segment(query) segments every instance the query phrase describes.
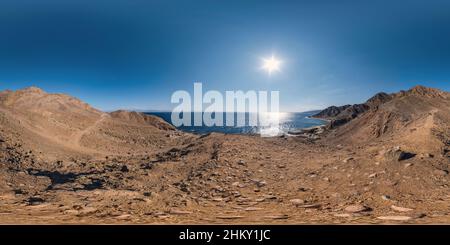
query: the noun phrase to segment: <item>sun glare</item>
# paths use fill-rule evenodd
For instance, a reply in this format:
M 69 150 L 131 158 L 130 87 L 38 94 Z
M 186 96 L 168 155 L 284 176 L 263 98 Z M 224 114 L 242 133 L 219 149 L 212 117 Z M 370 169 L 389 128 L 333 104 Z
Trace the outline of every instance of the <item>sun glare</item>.
M 272 57 L 267 59 L 265 57 L 263 60 L 263 64 L 262 69 L 266 70 L 269 74 L 269 75 L 273 73 L 273 72 L 280 71 L 281 60 L 279 60 L 272 55 Z

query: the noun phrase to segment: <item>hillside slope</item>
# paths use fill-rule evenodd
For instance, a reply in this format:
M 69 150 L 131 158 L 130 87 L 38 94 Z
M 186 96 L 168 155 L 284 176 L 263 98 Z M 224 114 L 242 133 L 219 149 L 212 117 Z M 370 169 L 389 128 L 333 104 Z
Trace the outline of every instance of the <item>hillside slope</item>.
M 5 91 L 0 94 L 0 109 L 1 131 L 4 137 L 20 141 L 25 148 L 31 149 L 42 158 L 55 159 L 60 159 L 77 156 L 86 156 L 84 157 L 129 154 L 140 154 L 157 151 L 169 145 L 175 144 L 175 140 L 184 135 L 180 132 L 176 131 L 174 127 L 159 118 L 134 112 L 121 111 L 110 113 L 102 112 L 75 98 L 64 94 L 49 94 L 38 88 L 33 87 L 16 91 Z
M 357 106 L 367 108 L 357 113 L 352 113 L 351 117 L 347 116 L 346 112 L 342 112 L 331 119 L 331 132 L 325 140 L 337 143 L 360 144 L 369 143 L 375 141 L 383 142 L 388 146 L 396 145 L 405 147 L 416 152 L 428 152 L 436 154 L 444 153 L 447 149 L 447 144 L 446 140 L 450 135 L 448 123 L 450 120 L 450 97 L 448 93 L 436 89 L 417 86 L 408 90 L 388 95 L 383 93 L 378 94 L 370 99 L 365 103 Z M 342 118 L 346 118 L 345 122 L 337 124 L 334 122 Z M 346 109 L 347 113 L 351 107 Z

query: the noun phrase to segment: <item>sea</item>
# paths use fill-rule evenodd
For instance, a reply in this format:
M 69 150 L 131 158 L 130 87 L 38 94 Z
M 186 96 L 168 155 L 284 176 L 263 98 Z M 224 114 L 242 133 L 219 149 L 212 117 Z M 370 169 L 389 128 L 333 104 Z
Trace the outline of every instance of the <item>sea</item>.
M 307 112 L 283 112 L 279 113 L 278 120 L 279 122 L 276 126 L 280 134 L 288 134 L 302 129 L 326 124 L 326 121 L 318 119 L 312 118 L 310 117 L 320 111 L 309 111 Z M 249 121 L 249 113 L 245 113 L 246 122 L 244 126 L 237 126 L 236 124 L 233 126 L 181 126 L 177 128 L 183 131 L 199 134 L 207 134 L 213 132 L 218 132 L 228 134 L 259 134 L 263 128 L 259 126 L 250 126 Z M 173 125 L 171 118 L 171 112 L 146 112 L 146 114 L 158 116 L 169 123 Z M 227 113 L 223 113 L 223 118 L 225 122 Z M 191 114 L 192 121 L 194 117 L 194 111 Z M 235 118 L 237 118 L 237 113 L 234 114 Z

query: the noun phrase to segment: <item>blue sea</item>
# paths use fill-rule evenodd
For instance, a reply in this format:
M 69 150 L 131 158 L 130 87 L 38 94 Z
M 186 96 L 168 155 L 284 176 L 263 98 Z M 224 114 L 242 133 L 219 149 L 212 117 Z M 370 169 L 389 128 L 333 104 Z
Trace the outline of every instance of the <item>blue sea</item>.
M 326 122 L 323 120 L 311 118 L 310 117 L 319 111 L 310 111 L 308 112 L 294 113 L 288 112 L 284 113 L 280 113 L 279 119 L 279 123 L 277 126 L 279 130 L 282 134 L 294 131 L 301 129 L 315 126 L 324 125 Z M 219 132 L 229 134 L 256 134 L 260 133 L 261 128 L 258 126 L 249 126 L 248 120 L 249 116 L 249 113 L 245 113 L 246 118 L 246 122 L 245 126 L 214 126 L 210 127 L 206 126 L 181 126 L 177 128 L 183 131 L 201 134 L 205 134 L 213 132 Z M 172 124 L 171 119 L 171 112 L 146 112 L 146 114 L 154 115 L 160 117 L 166 121 Z M 226 118 L 226 113 L 223 113 L 224 121 Z M 193 121 L 194 116 L 193 111 L 191 115 Z M 237 117 L 235 112 L 235 118 Z

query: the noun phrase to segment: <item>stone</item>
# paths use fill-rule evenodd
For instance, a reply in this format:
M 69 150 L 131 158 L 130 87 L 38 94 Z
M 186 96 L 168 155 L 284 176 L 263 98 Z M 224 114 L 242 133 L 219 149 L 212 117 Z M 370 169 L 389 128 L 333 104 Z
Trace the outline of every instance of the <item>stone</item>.
M 289 217 L 289 216 L 285 214 L 281 214 L 279 215 L 272 215 L 266 216 L 263 218 L 272 219 L 288 219 Z
M 245 211 L 256 211 L 263 210 L 263 208 L 255 207 L 248 207 L 243 210 Z
M 423 218 L 427 216 L 425 213 L 418 213 L 412 216 L 414 217 L 411 218 L 418 219 Z M 445 213 L 444 215 L 446 215 Z
M 193 212 L 189 211 L 182 210 L 173 209 L 169 211 L 169 214 L 180 215 L 184 215 L 193 214 L 191 213 Z
M 131 215 L 127 214 L 122 214 L 124 215 L 120 215 L 115 218 L 121 220 L 126 220 L 131 218 Z
M 404 160 L 409 159 L 415 156 L 416 154 L 404 151 L 398 146 L 388 150 L 384 155 L 388 160 L 400 161 Z
M 424 153 L 419 156 L 423 159 L 424 158 L 434 158 L 434 155 L 429 153 Z
M 298 191 L 305 192 L 312 190 L 312 188 L 304 187 L 300 187 L 299 186 Z
M 65 214 L 68 215 L 78 215 L 79 211 L 75 210 L 66 210 L 62 212 Z
M 406 212 L 413 211 L 413 209 L 409 208 L 401 207 L 393 205 L 392 204 L 391 209 L 398 212 Z
M 376 218 L 382 220 L 395 221 L 407 221 L 412 219 L 412 217 L 406 216 L 381 216 Z
M 256 184 L 258 187 L 263 187 L 267 185 L 267 182 L 265 181 L 257 181 Z
M 27 203 L 28 201 L 29 205 L 38 205 L 44 202 L 45 202 L 45 200 L 39 197 L 30 197 L 29 199 L 28 197 Z
M 125 165 L 123 165 L 120 170 L 122 172 L 129 172 L 129 170 L 127 166 Z
M 348 213 L 344 213 L 340 214 L 334 214 L 335 217 L 341 217 L 345 218 L 352 217 L 352 215 Z
M 98 211 L 96 208 L 90 207 L 86 207 L 82 209 L 83 210 L 78 211 L 78 216 L 89 215 L 93 214 Z
M 303 205 L 299 205 L 298 207 L 308 209 L 314 209 L 319 208 L 322 206 L 319 204 L 307 204 Z
M 264 199 L 271 200 L 277 199 L 277 197 L 273 195 L 264 195 L 264 197 L 263 195 Z
M 448 175 L 448 171 L 446 170 L 437 169 L 433 171 L 434 174 L 440 176 L 444 176 Z
M 220 219 L 240 219 L 245 217 L 243 216 L 236 215 L 233 215 L 229 216 L 218 216 L 215 218 Z
M 351 205 L 346 207 L 344 210 L 345 211 L 349 213 L 356 213 L 369 211 L 371 210 L 370 208 L 363 205 L 357 204 L 355 205 Z
M 305 203 L 305 201 L 301 199 L 293 199 L 289 200 L 289 202 L 295 205 L 301 205 Z
M 387 201 L 391 200 L 391 197 L 387 195 L 382 195 L 381 197 L 382 199 Z
M 350 161 L 355 159 L 352 157 L 347 157 L 349 158 L 345 158 L 343 161 L 344 163 L 348 163 Z

